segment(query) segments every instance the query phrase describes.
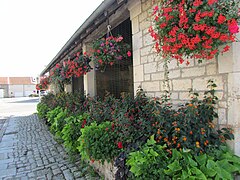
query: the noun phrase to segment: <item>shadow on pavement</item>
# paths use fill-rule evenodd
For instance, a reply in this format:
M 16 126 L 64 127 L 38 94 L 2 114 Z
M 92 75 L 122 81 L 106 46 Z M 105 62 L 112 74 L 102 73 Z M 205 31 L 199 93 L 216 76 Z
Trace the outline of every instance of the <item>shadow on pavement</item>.
M 10 103 L 34 103 L 39 102 L 39 99 L 30 99 L 28 100 L 17 101 L 9 102 Z

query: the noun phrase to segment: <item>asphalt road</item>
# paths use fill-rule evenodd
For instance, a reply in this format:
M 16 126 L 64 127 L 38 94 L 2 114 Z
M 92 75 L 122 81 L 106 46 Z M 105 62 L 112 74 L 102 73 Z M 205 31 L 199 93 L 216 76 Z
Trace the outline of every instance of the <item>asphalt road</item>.
M 18 98 L 0 98 L 0 119 L 3 118 L 5 118 L 11 116 L 24 116 L 32 114 L 36 112 L 37 112 L 36 108 L 39 101 L 39 98 L 33 97 L 22 97 Z

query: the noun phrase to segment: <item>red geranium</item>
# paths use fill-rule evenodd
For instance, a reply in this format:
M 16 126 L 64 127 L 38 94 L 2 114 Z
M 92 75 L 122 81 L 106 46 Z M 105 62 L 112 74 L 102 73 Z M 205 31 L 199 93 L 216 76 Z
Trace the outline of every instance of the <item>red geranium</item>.
M 40 83 L 36 85 L 36 89 L 39 90 L 47 90 L 50 83 L 49 78 L 48 76 L 42 76 L 44 77 L 40 77 Z
M 118 144 L 117 144 L 119 149 L 122 149 L 123 147 L 122 142 L 118 142 Z
M 164 57 L 176 58 L 180 63 L 184 63 L 184 58 L 193 58 L 201 60 L 204 59 L 213 59 L 215 55 L 229 50 L 229 46 L 225 46 L 224 50 L 222 51 L 219 48 L 220 45 L 225 45 L 228 43 L 235 41 L 235 34 L 239 32 L 239 28 L 237 23 L 239 8 L 238 9 L 239 2 L 235 2 L 234 0 L 189 0 L 161 0 L 161 6 L 155 6 L 152 13 L 153 25 L 149 29 L 150 34 L 155 42 L 155 50 Z

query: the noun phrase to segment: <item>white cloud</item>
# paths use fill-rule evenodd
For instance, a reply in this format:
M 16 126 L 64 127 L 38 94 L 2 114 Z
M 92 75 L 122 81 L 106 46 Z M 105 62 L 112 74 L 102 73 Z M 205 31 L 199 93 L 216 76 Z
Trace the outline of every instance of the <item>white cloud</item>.
M 0 2 L 0 76 L 34 76 L 38 75 L 60 50 L 66 42 L 78 28 L 92 13 L 103 0 L 92 0 L 90 1 L 74 0 L 2 0 Z

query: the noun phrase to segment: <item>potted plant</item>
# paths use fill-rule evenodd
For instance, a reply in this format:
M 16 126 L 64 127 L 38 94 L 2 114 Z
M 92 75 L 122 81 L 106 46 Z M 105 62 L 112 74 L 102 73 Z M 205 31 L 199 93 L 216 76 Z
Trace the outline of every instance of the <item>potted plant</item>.
M 123 38 L 122 36 L 114 37 L 115 36 L 110 36 L 106 38 L 101 38 L 97 40 L 93 43 L 93 60 L 96 66 L 97 67 L 101 70 L 104 71 L 107 65 L 108 65 L 112 66 L 113 64 L 118 63 L 124 60 L 130 60 L 131 56 L 130 46 L 128 44 L 124 43 Z
M 36 89 L 39 90 L 44 90 L 48 89 L 48 86 L 50 82 L 49 81 L 49 77 L 47 76 L 43 76 L 45 77 L 40 77 L 40 83 L 36 85 Z
M 177 59 L 180 63 L 184 63 L 184 59 L 192 58 L 200 60 L 207 59 L 213 59 L 214 56 L 228 51 L 230 47 L 228 43 L 236 41 L 235 34 L 239 32 L 239 28 L 237 22 L 239 18 L 239 1 L 229 0 L 165 0 L 161 0 L 160 6 L 155 6 L 152 13 L 153 21 L 153 25 L 148 29 L 155 42 L 155 48 L 158 53 L 164 57 Z M 218 48 L 222 45 L 224 45 L 223 49 Z M 186 61 L 187 65 L 190 62 Z

